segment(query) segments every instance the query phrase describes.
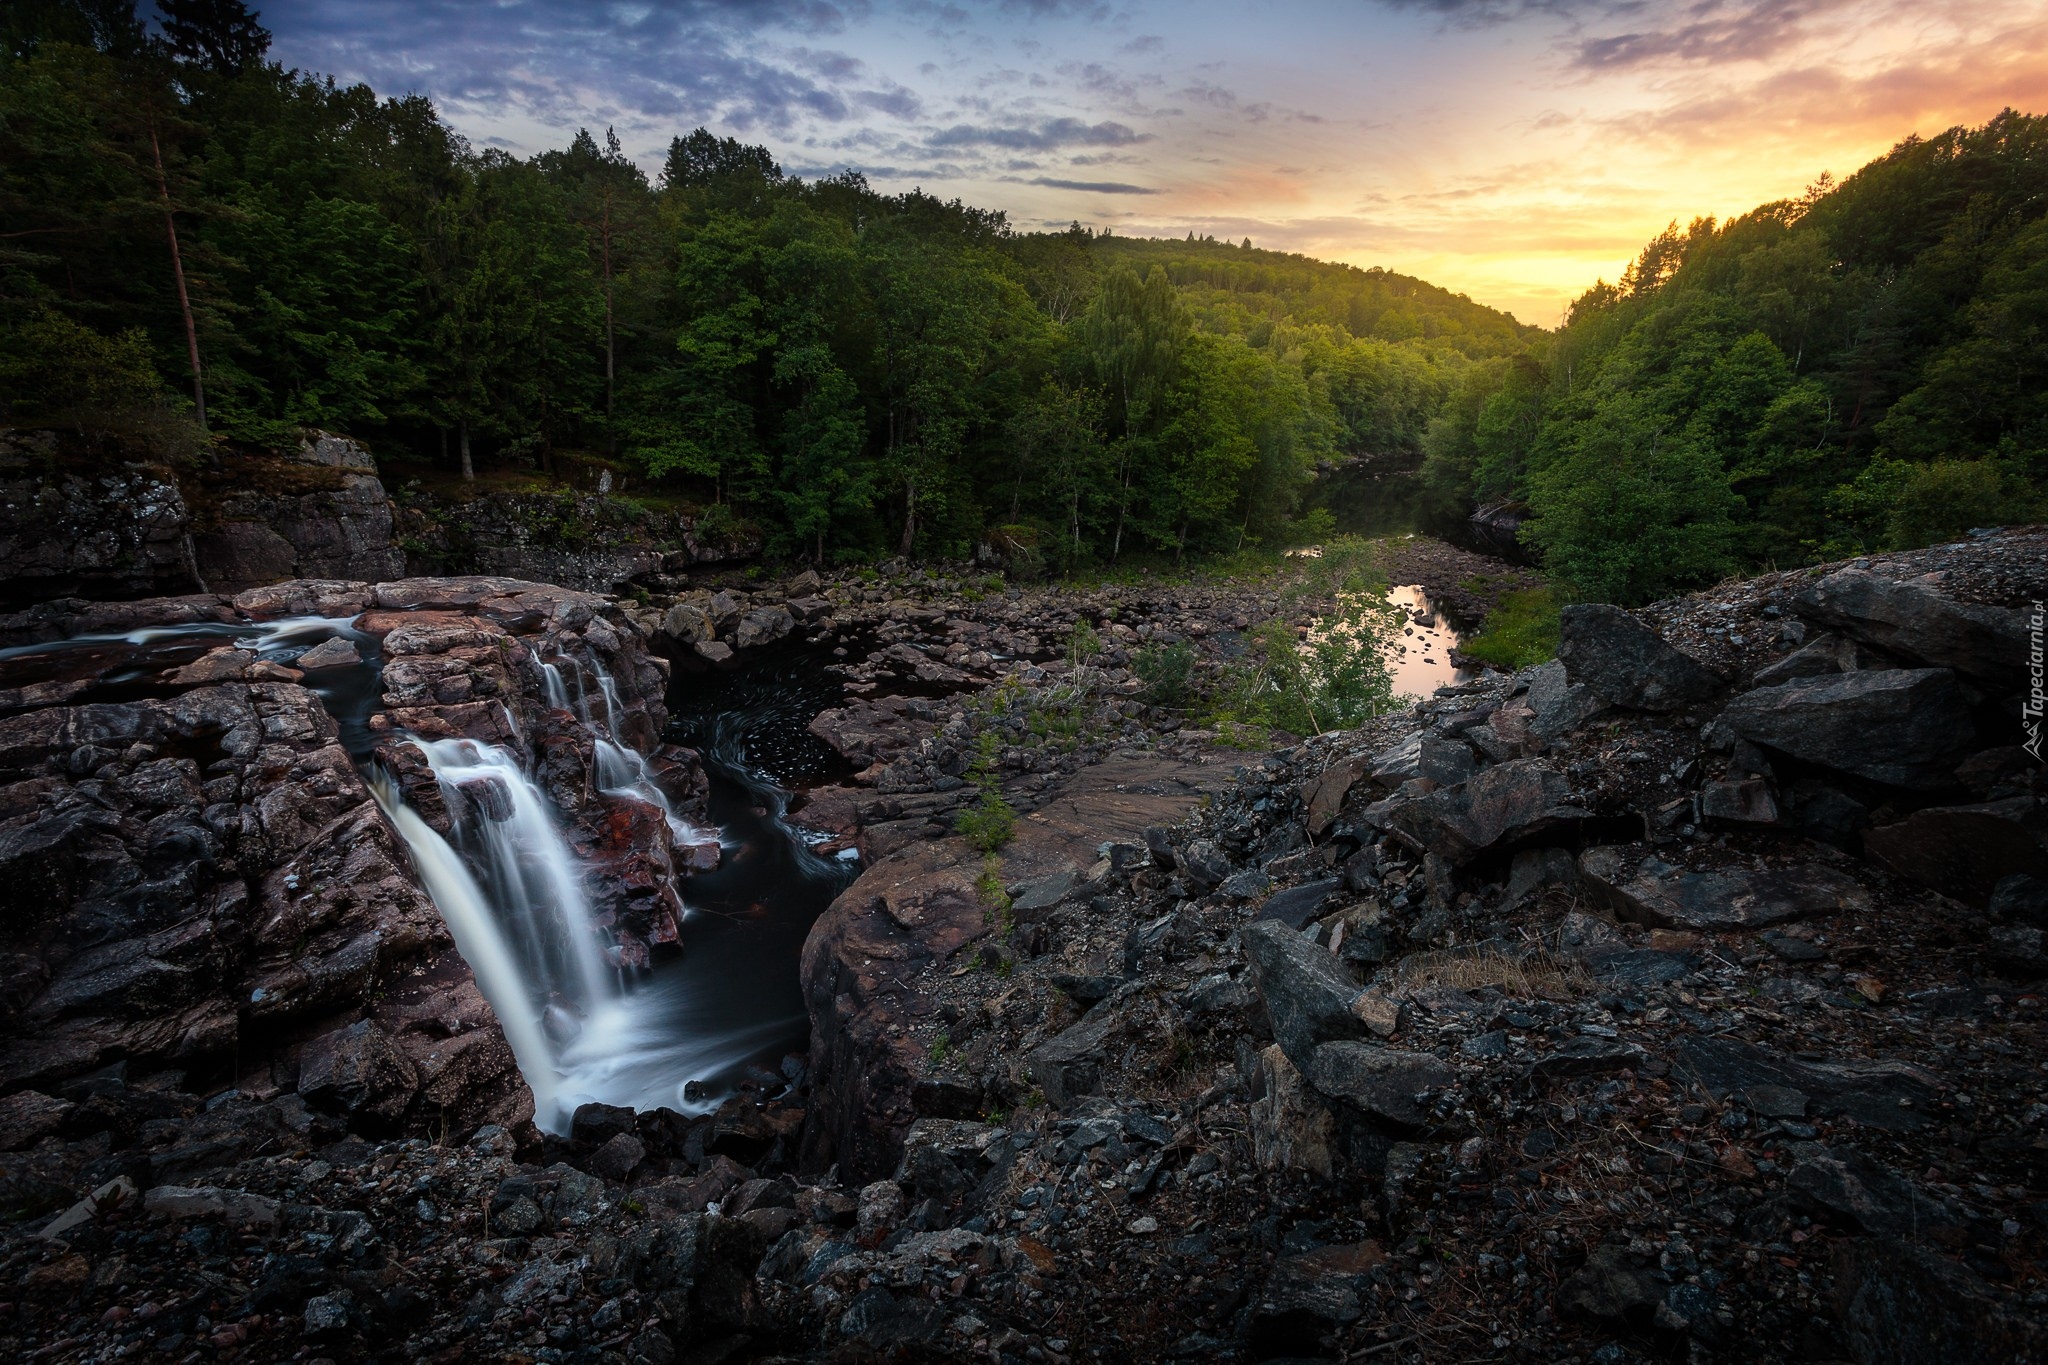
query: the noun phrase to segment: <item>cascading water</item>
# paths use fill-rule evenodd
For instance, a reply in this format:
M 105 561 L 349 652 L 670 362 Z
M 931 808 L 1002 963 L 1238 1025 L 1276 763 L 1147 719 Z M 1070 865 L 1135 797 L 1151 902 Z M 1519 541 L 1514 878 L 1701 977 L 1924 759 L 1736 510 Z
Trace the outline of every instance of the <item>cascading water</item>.
M 713 702 L 740 710 L 700 739 L 711 774 L 711 811 L 728 854 L 718 869 L 688 876 L 691 906 L 681 953 L 666 953 L 647 971 L 616 967 L 590 903 L 583 867 L 523 759 L 531 744 L 513 707 L 503 715 L 512 748 L 465 739 L 411 740 L 427 760 L 452 821 L 446 838 L 404 802 L 392 777 L 370 764 L 366 776 L 500 1023 L 535 1098 L 537 1124 L 560 1133 L 584 1101 L 700 1113 L 712 1108 L 748 1071 L 802 1046 L 805 1024 L 793 970 L 805 930 L 853 869 L 818 857 L 785 818 L 786 792 L 746 760 L 750 741 L 787 731 L 791 717 L 721 694 Z M 326 639 L 345 638 L 357 645 L 360 663 L 309 671 L 303 684 L 322 698 L 353 758 L 366 765 L 389 735 L 370 728 L 382 695 L 380 641 L 344 618 L 300 617 L 265 623 L 195 622 L 0 650 L 0 674 L 59 674 L 91 682 L 81 701 L 164 694 L 160 674 L 229 642 L 286 665 Z M 708 837 L 677 814 L 648 760 L 617 733 L 626 711 L 615 681 L 596 663 L 564 654 L 549 662 L 533 657 L 548 708 L 577 718 L 591 744 L 593 789 L 608 797 L 643 802 L 661 811 L 678 844 Z

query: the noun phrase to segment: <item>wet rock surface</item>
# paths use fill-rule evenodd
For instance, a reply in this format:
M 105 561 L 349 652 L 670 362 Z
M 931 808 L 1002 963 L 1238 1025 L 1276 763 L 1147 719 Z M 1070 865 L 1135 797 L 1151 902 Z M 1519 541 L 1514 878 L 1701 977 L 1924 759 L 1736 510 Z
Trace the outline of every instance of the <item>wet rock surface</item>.
M 867 868 L 818 924 L 805 957 L 814 1046 L 800 1082 L 767 1105 L 741 1096 L 707 1117 L 581 1111 L 572 1138 L 545 1142 L 489 1127 L 394 1136 L 378 1131 L 377 1094 L 429 1083 L 398 1029 L 373 1016 L 324 1027 L 314 1074 L 324 1102 L 182 1091 L 141 1075 L 16 1084 L 0 1101 L 0 1143 L 22 1212 L 0 1246 L 21 1291 L 1 1328 L 16 1355 L 83 1360 L 129 1350 L 256 1359 L 1563 1360 L 2032 1360 L 2048 1349 L 2048 1047 L 2044 995 L 2043 770 L 2016 758 L 2018 699 L 1993 668 L 1964 664 L 1942 608 L 1894 609 L 1890 590 L 1805 594 L 1848 569 L 1995 612 L 2048 596 L 2048 535 L 2037 530 L 1734 584 L 1631 615 L 1721 684 L 1650 696 L 1553 671 L 1484 678 L 1362 727 L 1265 754 L 1228 753 L 1149 712 L 1100 657 L 1092 675 L 956 634 L 948 610 L 893 585 L 814 614 L 792 604 L 849 591 L 822 581 L 790 586 L 788 647 L 835 621 L 859 704 L 820 728 L 862 777 L 815 791 L 796 818 L 867 854 Z M 436 659 L 555 619 L 516 592 L 416 588 L 378 609 L 462 612 Z M 1826 750 L 1797 747 L 1833 713 L 1904 693 L 1909 734 L 1937 734 L 1898 765 L 1855 762 L 1846 722 Z M 1018 834 L 985 861 L 953 827 L 989 771 L 1018 813 Z M 1778 687 L 1851 679 L 1798 728 L 1765 726 Z M 1921 730 L 1927 673 L 1954 677 L 1962 715 Z M 768 601 L 696 603 L 720 641 Z M 421 668 L 422 707 L 453 726 L 477 722 Z M 1824 631 L 1859 643 L 1759 681 Z M 951 676 L 1017 679 L 966 704 Z M 1997 878 L 1941 882 L 1998 848 Z M 1041 728 L 1059 713 L 1087 719 L 1074 735 Z

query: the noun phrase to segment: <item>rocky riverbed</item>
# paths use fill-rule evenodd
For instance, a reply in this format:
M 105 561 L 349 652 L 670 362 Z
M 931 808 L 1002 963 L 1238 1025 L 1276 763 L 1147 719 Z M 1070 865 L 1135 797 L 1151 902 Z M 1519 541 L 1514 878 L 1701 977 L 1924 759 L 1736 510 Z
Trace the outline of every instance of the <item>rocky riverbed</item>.
M 693 758 L 661 746 L 660 654 L 679 676 L 797 647 L 832 657 L 848 699 L 810 724 L 844 772 L 793 814 L 863 866 L 813 928 L 802 962 L 811 1054 L 703 1115 L 584 1106 L 565 1137 L 542 1137 L 521 1112 L 517 1072 L 304 668 L 223 643 L 135 674 L 112 659 L 7 680 L 9 1069 L 0 1123 L 9 1206 L 0 1341 L 19 1358 L 693 1360 L 783 1359 L 2038 1360 L 2048 1348 L 2048 1033 L 2043 769 L 2019 747 L 2030 604 L 2048 596 L 2048 533 L 2037 529 L 1734 584 L 1636 612 L 1572 608 L 1557 664 L 1475 680 L 1364 727 L 1264 754 L 1229 750 L 1144 694 L 1135 652 L 1186 641 L 1202 667 L 1224 666 L 1253 622 L 1316 609 L 1272 584 L 1119 586 L 1080 595 L 914 571 L 617 601 L 498 580 L 289 585 L 232 598 L 42 606 L 0 623 L 12 644 L 197 621 L 345 614 L 381 640 L 382 688 L 362 731 L 371 751 L 397 730 L 520 736 L 572 824 L 617 808 L 590 791 L 588 740 L 518 661 L 527 646 L 604 662 L 639 720 L 619 725 L 691 810 Z M 591 866 L 630 942 L 660 950 L 663 872 L 629 856 L 662 835 L 645 820 Z M 986 861 L 952 827 L 992 776 L 1018 815 L 1016 836 Z M 451 1090 L 432 1069 L 462 1041 L 499 1059 Z M 290 1003 L 273 1018 L 250 1002 L 275 981 Z M 1101 648 L 1071 649 L 1078 619 Z

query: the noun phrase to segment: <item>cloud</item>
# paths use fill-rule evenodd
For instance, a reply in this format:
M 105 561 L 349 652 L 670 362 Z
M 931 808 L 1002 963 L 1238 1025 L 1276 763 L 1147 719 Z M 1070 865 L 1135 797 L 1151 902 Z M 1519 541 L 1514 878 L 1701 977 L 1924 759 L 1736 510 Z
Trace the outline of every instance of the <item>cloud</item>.
M 1156 195 L 1162 193 L 1160 189 L 1118 182 L 1080 181 L 1038 177 L 1022 183 L 1048 188 L 1106 194 L 1125 195 Z
M 933 134 L 929 140 L 932 146 L 955 147 L 984 146 L 1026 151 L 1047 151 L 1069 146 L 1125 146 L 1147 140 L 1147 135 L 1140 134 L 1124 124 L 1111 121 L 1089 124 L 1073 117 L 1063 117 L 1034 126 L 983 126 L 960 124 Z
M 1836 6 L 1825 0 L 1763 0 L 1732 13 L 1707 11 L 1712 16 L 1662 29 L 1650 29 L 1582 40 L 1577 44 L 1574 65 L 1591 70 L 1615 70 L 1673 59 L 1688 63 L 1717 64 L 1765 60 L 1790 48 L 1806 36 L 1805 21 Z M 1702 12 L 1688 7 L 1686 15 Z

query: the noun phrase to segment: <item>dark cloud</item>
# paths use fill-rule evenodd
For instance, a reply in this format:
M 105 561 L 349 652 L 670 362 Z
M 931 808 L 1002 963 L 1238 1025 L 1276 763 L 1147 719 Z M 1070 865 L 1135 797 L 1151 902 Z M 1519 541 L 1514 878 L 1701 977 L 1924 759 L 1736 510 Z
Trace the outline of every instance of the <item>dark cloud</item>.
M 1024 182 L 1032 185 L 1056 189 L 1120 195 L 1152 195 L 1163 193 L 1159 189 L 1118 182 L 1082 181 L 1037 177 Z
M 629 112 L 618 120 L 632 131 L 715 122 L 734 131 L 784 130 L 801 117 L 843 122 L 865 108 L 911 118 L 919 111 L 910 91 L 842 89 L 861 72 L 858 60 L 837 53 L 798 49 L 782 62 L 764 56 L 761 35 L 771 30 L 814 38 L 841 31 L 867 4 L 805 0 L 645 0 L 636 4 L 586 4 L 571 0 L 504 0 L 484 6 L 461 0 L 270 0 L 261 7 L 282 59 L 371 84 L 384 93 L 421 91 L 454 108 L 488 114 L 517 111 L 545 125 L 567 127 L 586 120 L 596 99 Z
M 1833 7 L 1821 0 L 1766 0 L 1731 12 L 1719 9 L 1705 11 L 1706 17 L 1668 27 L 1586 39 L 1577 45 L 1575 64 L 1583 68 L 1605 70 L 1625 68 L 1667 60 L 1709 64 L 1757 60 L 1774 56 L 1802 37 L 1802 22 L 1817 13 Z
M 934 134 L 929 140 L 933 146 L 958 147 L 983 146 L 1022 151 L 1047 151 L 1070 146 L 1126 146 L 1148 139 L 1127 126 L 1111 121 L 1088 124 L 1079 119 L 1064 117 L 1037 125 L 987 126 L 960 124 Z

